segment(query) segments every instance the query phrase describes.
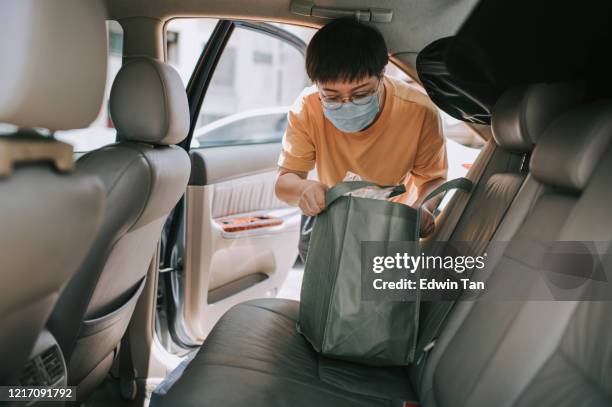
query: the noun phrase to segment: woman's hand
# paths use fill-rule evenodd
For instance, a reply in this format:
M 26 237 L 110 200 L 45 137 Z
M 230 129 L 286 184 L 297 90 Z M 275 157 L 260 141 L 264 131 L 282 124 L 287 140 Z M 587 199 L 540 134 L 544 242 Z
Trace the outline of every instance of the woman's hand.
M 325 194 L 328 188 L 325 184 L 315 181 L 308 180 L 307 183 L 308 183 L 302 191 L 298 203 L 299 207 L 306 216 L 316 216 L 325 209 Z
M 326 185 L 317 181 L 307 179 L 308 172 L 296 172 L 280 167 L 275 185 L 275 192 L 277 197 L 290 205 L 297 205 L 306 216 L 314 216 L 325 210 L 325 194 L 328 188 Z

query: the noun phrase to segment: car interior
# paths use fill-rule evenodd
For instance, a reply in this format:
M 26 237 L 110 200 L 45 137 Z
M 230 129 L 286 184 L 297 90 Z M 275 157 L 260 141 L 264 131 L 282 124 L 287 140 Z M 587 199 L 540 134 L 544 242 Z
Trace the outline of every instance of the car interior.
M 64 405 L 101 406 L 347 406 L 432 407 L 469 406 L 612 406 L 612 289 L 607 283 L 612 265 L 612 74 L 612 3 L 595 1 L 403 0 L 366 1 L 348 0 L 23 0 L 1 2 L 0 131 L 0 386 L 73 387 L 75 396 Z M 333 18 L 349 16 L 377 27 L 388 43 L 390 62 L 385 73 L 402 79 L 431 99 L 442 115 L 452 177 L 465 176 L 475 184 L 471 191 L 448 193 L 437 217 L 435 233 L 421 242 L 425 252 L 445 251 L 437 242 L 468 242 L 465 255 L 484 252 L 497 242 L 601 242 L 604 279 L 584 289 L 584 298 L 571 301 L 426 301 L 421 304 L 418 344 L 422 357 L 408 366 L 371 366 L 321 356 L 297 330 L 302 264 L 298 257 L 301 211 L 276 198 L 274 187 L 287 110 L 309 82 L 304 70 L 305 48 L 315 31 Z M 490 261 L 491 272 L 481 277 L 490 287 L 534 290 L 540 258 L 527 246 L 511 246 Z M 14 401 L 14 405 L 42 405 L 42 401 Z M 510 279 L 517 272 L 532 278 Z

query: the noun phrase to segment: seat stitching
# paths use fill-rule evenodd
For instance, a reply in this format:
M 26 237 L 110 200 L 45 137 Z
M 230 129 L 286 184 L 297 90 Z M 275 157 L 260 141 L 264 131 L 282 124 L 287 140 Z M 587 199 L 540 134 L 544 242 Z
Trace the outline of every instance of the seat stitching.
M 253 304 L 245 303 L 239 305 L 242 306 L 246 306 L 255 308 L 267 311 L 278 315 L 288 320 L 293 322 L 297 322 L 297 320 L 292 318 L 277 311 L 269 308 Z
M 483 372 L 488 368 L 491 363 L 493 358 L 497 353 L 502 342 L 503 342 L 511 328 L 515 323 L 525 304 L 522 304 L 519 310 L 515 314 L 512 319 L 512 320 L 508 325 L 503 331 L 493 350 L 487 358 L 487 360 L 480 371 L 477 377 L 481 377 Z M 466 394 L 466 399 L 470 398 L 469 397 L 474 391 L 480 380 L 476 380 L 470 387 L 469 391 Z
M 134 222 L 127 231 L 131 232 L 133 227 L 139 222 L 147 207 L 152 195 L 154 180 L 154 167 L 145 153 L 141 150 L 134 147 L 131 143 L 127 143 L 122 146 L 133 150 L 140 154 L 141 157 L 147 165 L 149 174 L 149 182 L 147 190 L 147 196 L 141 209 L 139 213 Z M 144 144 L 153 147 L 148 143 L 142 143 Z
M 612 396 L 612 394 L 607 392 L 602 386 L 589 375 L 586 372 L 583 368 L 576 364 L 564 350 L 559 346 L 556 351 L 570 366 L 574 368 L 579 375 L 583 377 L 585 381 L 593 387 L 607 399 L 610 399 Z
M 108 191 L 107 195 L 111 194 L 121 178 L 131 169 L 131 167 L 135 165 L 142 158 L 144 158 L 144 153 L 143 155 L 140 151 L 136 150 L 140 155 L 139 157 L 135 157 L 124 169 L 115 179 Z M 146 158 L 145 161 L 147 161 Z
M 278 375 L 258 369 L 251 368 L 232 365 L 228 364 L 218 363 L 204 363 L 199 366 L 217 366 L 229 368 L 231 369 L 246 370 L 263 374 L 285 380 L 297 383 L 302 384 L 309 387 L 315 388 L 319 391 L 323 391 L 332 395 L 340 396 L 342 397 L 344 395 L 339 395 L 332 391 L 332 388 L 337 389 L 342 392 L 349 396 L 359 396 L 372 399 L 383 401 L 388 401 L 389 399 L 382 398 L 374 396 L 369 396 L 356 393 L 349 392 L 343 389 L 330 385 L 324 381 L 320 381 L 321 384 L 328 388 L 323 388 L 316 386 L 314 382 L 310 383 L 284 376 Z
M 72 336 L 70 343 L 71 345 L 69 355 L 66 355 L 68 359 L 71 359 L 77 343 L 80 336 L 80 332 L 96 288 L 103 272 L 103 267 L 94 275 L 95 280 L 92 284 L 87 286 L 88 291 L 87 295 L 87 299 L 84 303 L 84 307 L 81 311 L 77 326 L 76 324 L 76 334 Z M 110 196 L 116 185 L 123 176 L 141 157 L 137 157 L 130 161 L 128 165 L 124 169 L 114 180 L 105 194 L 106 199 Z M 98 150 L 93 150 L 85 156 L 88 159 L 94 155 L 94 153 L 104 150 L 108 151 L 111 147 L 129 147 L 121 144 L 114 144 Z M 121 239 L 115 236 L 116 240 L 109 245 L 108 249 L 104 254 L 105 257 L 104 264 L 117 243 Z M 97 237 L 94 243 L 95 245 L 97 242 Z M 136 150 L 138 152 L 143 155 L 140 151 Z M 93 171 L 86 171 L 91 173 Z M 142 211 L 144 211 L 144 205 Z M 74 320 L 76 321 L 76 316 Z
M 154 63 L 153 62 L 152 66 L 160 81 L 161 85 L 162 92 L 164 100 L 164 120 L 165 128 L 164 135 L 159 141 L 159 142 L 168 136 L 170 128 L 170 115 L 169 110 L 166 106 L 170 103 L 169 101 L 167 87 L 165 80 L 161 71 L 161 67 Z

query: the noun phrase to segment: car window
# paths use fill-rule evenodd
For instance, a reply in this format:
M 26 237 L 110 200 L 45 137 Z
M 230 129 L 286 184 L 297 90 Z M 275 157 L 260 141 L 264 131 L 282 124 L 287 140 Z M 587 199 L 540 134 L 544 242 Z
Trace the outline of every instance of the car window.
M 309 83 L 305 70 L 305 60 L 303 54 L 291 44 L 273 35 L 238 25 L 233 31 L 218 62 L 199 112 L 193 136 L 192 147 L 200 147 L 280 141 L 286 128 L 286 114 L 298 95 Z M 211 19 L 176 19 L 167 24 L 167 34 L 171 33 L 178 43 L 175 47 L 178 51 L 179 61 L 173 63 L 186 83 L 194 69 L 198 56 L 210 35 L 205 27 L 212 31 L 214 24 Z M 313 29 L 274 23 L 275 27 L 291 33 L 307 43 L 314 33 Z M 179 57 L 186 43 L 193 44 L 189 49 L 189 57 Z M 168 60 L 173 53 L 168 49 Z M 202 32 L 206 39 L 202 41 Z
M 166 62 L 175 68 L 178 72 L 185 86 L 186 86 L 192 74 L 197 62 L 213 31 L 219 20 L 210 18 L 177 18 L 169 21 L 166 26 Z
M 197 129 L 194 133 L 194 138 L 198 143 L 198 145 L 217 146 L 233 144 L 262 143 L 279 141 L 282 137 L 286 129 L 287 123 L 287 109 L 283 108 L 281 109 L 269 109 L 255 110 L 246 115 L 242 114 L 230 115 L 223 119 L 215 121 L 208 125 L 203 126 Z
M 117 73 L 121 67 L 123 51 L 123 30 L 119 23 L 115 21 L 107 21 L 108 45 L 107 79 L 103 103 L 100 111 L 96 119 L 92 122 L 88 128 L 83 129 L 55 132 L 55 137 L 59 140 L 73 144 L 75 152 L 86 152 L 114 142 L 116 138 L 116 132 L 109 113 L 109 97 L 112 84 Z

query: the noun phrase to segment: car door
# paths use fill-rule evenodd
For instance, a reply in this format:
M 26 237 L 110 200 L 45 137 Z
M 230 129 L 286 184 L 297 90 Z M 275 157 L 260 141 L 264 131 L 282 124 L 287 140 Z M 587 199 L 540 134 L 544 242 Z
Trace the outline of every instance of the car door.
M 166 279 L 166 302 L 175 308 L 169 324 L 176 342 L 190 344 L 201 342 L 220 316 L 234 304 L 250 299 L 275 296 L 296 261 L 300 219 L 299 210 L 280 201 L 275 197 L 274 186 L 282 136 L 286 127 L 289 107 L 308 83 L 304 68 L 305 38 L 309 36 L 308 30 L 298 30 L 293 33 L 278 25 L 233 21 L 220 21 L 207 42 L 187 86 L 192 116 L 191 136 L 188 144 L 192 161 L 191 179 L 183 202 L 167 228 L 162 254 L 167 271 L 181 271 L 169 273 Z M 174 41 L 192 41 L 197 45 L 198 39 L 189 40 L 195 34 L 184 26 L 190 26 L 184 20 L 177 24 L 169 23 L 167 29 Z M 177 66 L 178 72 L 185 71 L 185 66 Z M 169 43 L 168 58 L 172 55 Z

